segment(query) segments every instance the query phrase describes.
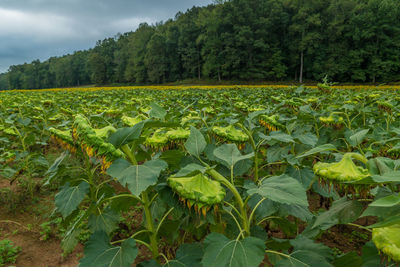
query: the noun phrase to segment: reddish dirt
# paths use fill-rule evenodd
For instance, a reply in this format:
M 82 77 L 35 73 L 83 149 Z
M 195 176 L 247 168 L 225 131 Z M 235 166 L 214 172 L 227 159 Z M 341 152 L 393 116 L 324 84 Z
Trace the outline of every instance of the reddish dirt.
M 70 267 L 77 266 L 78 262 L 78 257 L 83 250 L 81 247 L 77 249 L 65 259 L 61 256 L 62 250 L 60 246 L 60 242 L 58 239 L 54 238 L 44 241 L 40 241 L 40 234 L 35 231 L 29 231 L 15 224 L 9 223 L 0 223 L 1 227 L 0 230 L 2 234 L 2 238 L 10 240 L 17 246 L 21 247 L 21 251 L 17 257 L 16 266 L 33 266 L 37 267 L 56 266 Z
M 62 256 L 62 250 L 60 244 L 60 240 L 55 237 L 51 237 L 45 241 L 41 240 L 40 228 L 40 224 L 44 222 L 51 212 L 53 208 L 52 201 L 52 197 L 46 196 L 41 196 L 38 202 L 29 204 L 27 203 L 16 210 L 10 210 L 4 206 L 0 206 L 0 240 L 6 239 L 10 240 L 20 247 L 21 251 L 18 256 L 16 262 L 13 266 L 23 267 L 25 266 L 34 267 L 59 266 L 68 267 L 77 266 L 79 259 L 83 254 L 83 245 L 78 245 L 74 252 L 64 259 Z M 5 188 L 3 181 L 2 188 Z M 9 187 L 8 180 L 6 185 Z

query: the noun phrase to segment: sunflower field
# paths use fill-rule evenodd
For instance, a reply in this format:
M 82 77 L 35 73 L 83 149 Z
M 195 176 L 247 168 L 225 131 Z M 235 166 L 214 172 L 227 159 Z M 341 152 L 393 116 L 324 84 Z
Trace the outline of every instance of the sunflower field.
M 269 266 L 398 266 L 400 261 L 400 95 L 396 87 L 350 87 L 242 86 L 85 88 L 14 91 L 0 91 L 0 180 L 23 187 L 28 200 L 41 190 L 55 190 L 53 217 L 58 217 L 61 245 L 65 255 L 72 252 L 79 242 L 85 246 L 78 266 L 209 266 L 255 267 Z M 0 204 L 8 203 L 11 197 L 4 188 L 0 190 Z

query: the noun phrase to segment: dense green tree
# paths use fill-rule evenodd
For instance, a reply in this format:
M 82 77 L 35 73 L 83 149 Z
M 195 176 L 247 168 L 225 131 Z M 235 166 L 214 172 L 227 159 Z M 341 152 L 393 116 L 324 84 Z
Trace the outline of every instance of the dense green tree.
M 117 35 L 97 42 L 94 48 L 59 57 L 53 57 L 43 62 L 36 60 L 32 62 L 10 67 L 7 73 L 0 76 L 0 88 L 42 88 L 76 86 L 88 84 L 134 83 L 138 84 L 171 82 L 186 79 L 204 79 L 246 81 L 301 81 L 308 80 L 321 81 L 326 75 L 330 81 L 349 82 L 388 82 L 400 80 L 400 6 L 398 0 L 221 0 L 215 0 L 211 5 L 204 7 L 194 7 L 184 12 L 180 12 L 172 19 L 152 25 L 142 23 L 135 31 Z
M 0 90 L 8 90 L 8 74 L 4 73 L 2 74 L 0 74 Z
M 168 64 L 167 59 L 166 41 L 164 36 L 156 32 L 151 38 L 146 47 L 146 52 L 144 60 L 145 66 L 147 70 L 149 81 L 153 83 L 160 83 L 166 81 L 166 76 Z
M 134 34 L 130 35 L 128 45 L 129 53 L 129 57 L 126 69 L 124 74 L 126 81 L 130 82 L 143 83 L 147 81 L 147 70 L 145 66 L 144 59 L 146 52 L 147 44 L 151 38 L 154 33 L 154 28 L 146 23 L 145 23 L 139 25 L 138 29 L 136 30 Z

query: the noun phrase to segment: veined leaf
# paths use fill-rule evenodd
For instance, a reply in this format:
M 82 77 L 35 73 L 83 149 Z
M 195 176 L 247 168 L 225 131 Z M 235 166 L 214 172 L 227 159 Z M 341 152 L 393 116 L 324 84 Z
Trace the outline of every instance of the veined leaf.
M 389 196 L 381 198 L 375 201 L 370 204 L 369 205 L 369 206 L 380 207 L 391 207 L 400 204 L 400 195 L 389 195 Z
M 176 253 L 176 258 L 173 260 L 168 261 L 167 263 L 162 266 L 165 267 L 202 267 L 201 261 L 204 253 L 201 244 L 197 243 L 192 243 L 194 244 L 182 244 L 179 248 Z
M 280 176 L 276 176 L 265 179 L 260 187 L 256 189 L 251 189 L 247 191 L 250 195 L 256 193 L 266 198 L 280 203 L 291 204 L 297 204 L 303 206 L 308 206 L 307 196 L 304 188 L 298 181 L 293 178 L 285 174 Z
M 316 147 L 301 154 L 297 156 L 297 158 L 301 158 L 305 157 L 319 153 L 329 151 L 333 151 L 337 150 L 335 146 L 332 144 L 325 144 Z
M 206 168 L 198 164 L 194 163 L 191 163 L 187 165 L 186 166 L 179 170 L 180 171 L 173 176 L 177 177 L 181 177 L 186 176 L 190 174 L 192 174 L 196 172 L 204 173 L 206 170 Z
M 387 172 L 382 175 L 372 175 L 372 178 L 375 182 L 380 183 L 387 183 L 396 182 L 400 182 L 400 171 L 390 171 L 392 172 Z
M 108 141 L 112 144 L 117 148 L 121 148 L 120 147 L 133 141 L 139 139 L 140 136 L 144 125 L 143 121 L 136 124 L 132 127 L 122 128 L 118 129 L 117 131 L 110 135 Z
M 282 132 L 278 131 L 279 132 L 271 132 L 268 136 L 262 133 L 259 133 L 260 138 L 261 138 L 267 141 L 271 141 L 272 140 L 285 143 L 293 143 L 295 142 L 292 136 Z
M 110 209 L 105 209 L 102 213 L 98 215 L 92 214 L 90 215 L 88 223 L 89 228 L 91 232 L 103 231 L 109 234 L 117 228 L 118 228 L 118 224 L 120 220 L 119 214 Z
M 367 134 L 368 134 L 369 130 L 370 129 L 364 129 L 366 130 L 362 130 L 349 137 L 350 141 L 351 141 L 353 146 L 356 146 L 360 144 L 364 139 Z
M 67 183 L 61 187 L 59 193 L 56 194 L 55 199 L 55 204 L 56 208 L 62 215 L 65 218 L 73 212 L 78 207 L 89 191 L 89 183 L 83 182 L 78 185 L 71 187 L 69 183 Z
M 136 246 L 135 242 L 131 237 L 122 242 L 121 246 L 111 246 L 108 236 L 105 232 L 95 232 L 88 241 L 85 245 L 84 254 L 85 256 L 80 260 L 79 267 L 130 267 L 138 254 L 138 250 Z
M 358 218 L 361 214 L 363 210 L 363 206 L 359 202 L 354 200 L 349 202 L 345 197 L 341 199 L 334 202 L 330 209 L 318 215 L 318 216 L 312 228 L 319 227 L 324 230 L 325 230 L 336 224 L 343 224 L 352 222 Z
M 192 126 L 190 128 L 190 135 L 185 144 L 184 145 L 186 149 L 192 156 L 199 157 L 200 155 L 204 150 L 207 144 L 204 138 L 204 137 L 199 130 Z
M 158 103 L 152 102 L 150 105 L 151 109 L 152 108 L 149 113 L 149 116 L 154 118 L 163 119 L 166 115 L 167 114 L 166 110 L 157 104 Z
M 138 196 L 150 186 L 156 184 L 157 181 L 160 174 L 168 165 L 167 163 L 161 160 L 153 160 L 145 162 L 143 165 L 133 165 L 128 162 L 124 159 L 119 159 L 113 162 L 113 163 L 107 171 L 107 174 L 117 179 L 123 186 L 127 186 L 131 193 Z
M 313 251 L 307 250 L 297 250 L 292 253 L 286 257 L 285 257 L 274 265 L 276 267 L 313 267 L 317 266 L 326 267 L 332 267 L 332 265 L 331 264 L 327 262 L 325 258 L 319 254 Z
M 210 233 L 204 241 L 205 251 L 202 261 L 203 266 L 212 267 L 258 267 L 264 257 L 265 245 L 263 240 L 253 237 L 247 237 L 242 240 L 231 240 L 219 233 Z
M 229 169 L 233 168 L 236 163 L 242 160 L 244 160 L 250 158 L 254 156 L 254 153 L 250 153 L 246 155 L 242 155 L 235 144 L 225 144 L 215 149 L 213 153 L 215 157 L 216 157 L 221 160 L 222 160 L 223 164 Z

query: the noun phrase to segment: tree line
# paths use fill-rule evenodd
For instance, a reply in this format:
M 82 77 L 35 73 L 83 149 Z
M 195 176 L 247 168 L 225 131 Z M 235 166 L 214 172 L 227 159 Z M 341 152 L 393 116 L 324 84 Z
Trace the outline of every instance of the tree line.
M 77 86 L 88 84 L 155 84 L 190 79 L 247 81 L 302 81 L 309 80 L 319 81 L 327 75 L 330 80 L 341 82 L 388 82 L 400 80 L 400 0 L 239 0 L 223 1 L 219 0 L 206 7 L 194 7 L 184 12 L 177 13 L 174 19 L 152 25 L 142 23 L 135 31 L 117 35 L 97 42 L 94 48 L 59 57 L 54 57 L 42 62 L 38 60 L 20 65 L 11 66 L 8 72 L 0 75 L 0 89 L 28 88 L 45 88 Z

